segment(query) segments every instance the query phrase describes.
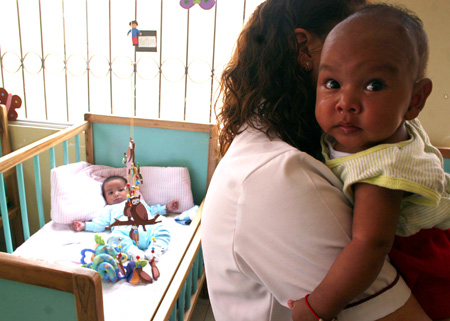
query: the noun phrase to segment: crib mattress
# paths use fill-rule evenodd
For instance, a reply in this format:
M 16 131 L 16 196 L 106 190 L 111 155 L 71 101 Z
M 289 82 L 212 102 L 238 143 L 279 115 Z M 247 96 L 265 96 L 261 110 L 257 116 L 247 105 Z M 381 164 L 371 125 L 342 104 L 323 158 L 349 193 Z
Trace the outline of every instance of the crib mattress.
M 167 251 L 162 255 L 158 264 L 161 275 L 159 279 L 150 284 L 130 285 L 125 279 L 113 283 L 106 281 L 102 282 L 105 321 L 120 320 L 150 320 L 157 309 L 173 277 L 194 233 L 194 226 L 187 226 L 176 223 L 172 217 L 160 217 L 171 234 L 171 242 Z M 49 222 L 12 253 L 21 257 L 43 260 L 67 265 L 80 266 L 81 251 L 87 248 L 94 249 L 95 243 L 94 237 L 95 233 L 89 232 L 76 232 L 72 230 L 70 225 L 66 225 Z M 96 233 L 103 236 L 106 241 L 111 232 Z M 150 276 L 151 274 L 148 264 L 144 269 Z

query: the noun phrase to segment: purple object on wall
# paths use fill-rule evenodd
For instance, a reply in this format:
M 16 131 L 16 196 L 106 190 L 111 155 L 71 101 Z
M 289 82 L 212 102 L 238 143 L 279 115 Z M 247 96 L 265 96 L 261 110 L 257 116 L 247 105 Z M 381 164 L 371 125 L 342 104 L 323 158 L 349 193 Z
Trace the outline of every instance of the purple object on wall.
M 216 3 L 216 1 L 214 0 L 180 0 L 180 6 L 186 9 L 189 9 L 196 4 L 200 4 L 199 5 L 202 9 L 207 10 L 211 9 Z

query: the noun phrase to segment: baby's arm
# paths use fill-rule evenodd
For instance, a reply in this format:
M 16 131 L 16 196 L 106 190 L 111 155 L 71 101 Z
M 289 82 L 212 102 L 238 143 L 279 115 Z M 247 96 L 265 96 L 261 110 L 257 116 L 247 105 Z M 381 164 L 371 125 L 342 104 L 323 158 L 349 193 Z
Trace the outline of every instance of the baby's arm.
M 106 206 L 102 209 L 102 213 L 99 216 L 95 217 L 90 221 L 72 221 L 72 228 L 78 232 L 82 231 L 93 232 L 103 232 L 106 228 L 108 226 L 112 223 L 111 212 L 111 206 Z
M 352 239 L 338 257 L 323 280 L 313 292 L 308 297 L 309 304 L 316 314 L 325 320 L 332 319 L 353 299 L 371 285 L 379 273 L 384 263 L 385 256 L 390 252 L 394 239 L 400 212 L 400 207 L 403 195 L 403 191 L 388 189 L 364 183 L 355 184 L 355 203 L 352 228 Z M 314 319 L 312 313 L 307 307 L 304 299 L 295 302 L 293 313 L 293 321 Z
M 73 220 L 72 225 L 73 230 L 78 232 L 84 230 L 85 228 L 85 223 L 81 221 L 74 221 Z

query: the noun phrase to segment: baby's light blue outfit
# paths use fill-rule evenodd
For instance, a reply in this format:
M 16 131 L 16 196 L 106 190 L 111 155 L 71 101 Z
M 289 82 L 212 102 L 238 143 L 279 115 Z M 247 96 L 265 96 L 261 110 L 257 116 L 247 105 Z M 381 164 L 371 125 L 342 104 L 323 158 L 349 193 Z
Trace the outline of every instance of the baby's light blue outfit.
M 138 244 L 129 237 L 132 225 L 113 226 L 111 229 L 112 233 L 108 239 L 108 243 L 116 247 L 120 244 L 123 252 L 134 258 L 138 255 L 143 259 L 144 255 L 147 259 L 151 259 L 153 255 L 151 252 L 146 253 L 142 252 L 146 250 L 151 246 L 156 248 L 156 256 L 158 256 L 167 249 L 171 239 L 170 232 L 164 227 L 163 223 L 159 223 L 152 225 L 146 225 L 146 231 L 143 230 L 142 225 L 138 227 L 139 235 Z M 124 221 L 129 219 L 124 214 L 125 201 L 118 204 L 106 205 L 101 215 L 85 223 L 85 230 L 92 232 L 104 232 L 105 228 L 118 220 Z M 155 205 L 149 206 L 141 198 L 141 203 L 147 208 L 149 219 L 157 214 L 162 215 L 166 214 L 167 210 L 165 205 Z M 152 244 L 152 238 L 156 238 L 154 244 Z

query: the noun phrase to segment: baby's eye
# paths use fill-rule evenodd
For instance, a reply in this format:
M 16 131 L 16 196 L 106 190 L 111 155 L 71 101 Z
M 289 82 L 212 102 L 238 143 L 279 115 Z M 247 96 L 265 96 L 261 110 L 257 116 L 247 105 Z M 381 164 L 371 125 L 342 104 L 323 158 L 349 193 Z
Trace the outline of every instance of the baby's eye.
M 109 195 L 112 195 L 113 193 L 114 192 L 110 191 L 106 193 Z
M 383 81 L 379 80 L 373 80 L 369 82 L 366 87 L 366 90 L 371 91 L 379 91 L 385 88 L 385 83 Z
M 330 79 L 325 82 L 325 87 L 328 89 L 339 89 L 340 87 L 339 83 L 336 80 Z

